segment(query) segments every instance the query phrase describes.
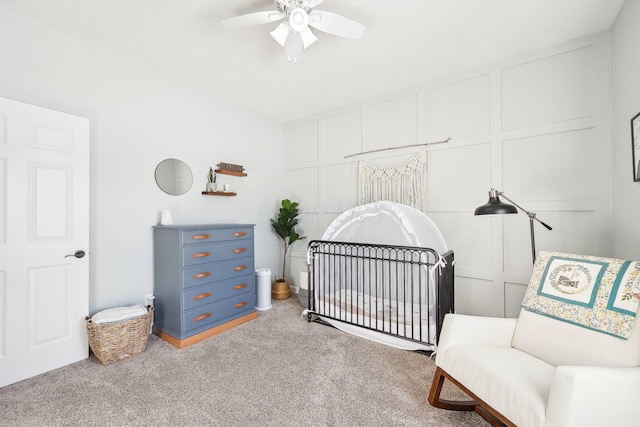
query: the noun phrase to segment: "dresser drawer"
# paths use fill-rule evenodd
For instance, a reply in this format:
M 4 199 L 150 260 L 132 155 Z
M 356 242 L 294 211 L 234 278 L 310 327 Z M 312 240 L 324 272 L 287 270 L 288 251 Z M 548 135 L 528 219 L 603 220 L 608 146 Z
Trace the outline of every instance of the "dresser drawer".
M 232 278 L 236 278 L 250 273 L 254 274 L 254 261 L 253 257 L 208 264 L 187 268 L 183 270 L 183 287 L 186 288 L 206 284 L 215 281 Z
M 246 293 L 215 302 L 183 312 L 182 317 L 183 334 L 191 330 L 215 323 L 228 317 L 237 315 L 240 313 L 254 310 L 255 302 L 255 295 L 252 293 Z
M 187 310 L 224 299 L 232 296 L 250 292 L 255 292 L 254 279 L 254 275 L 248 275 L 241 277 L 212 283 L 187 290 L 183 292 L 183 309 Z
M 183 247 L 182 251 L 183 255 L 183 266 L 187 266 L 203 264 L 214 262 L 234 259 L 244 257 L 253 256 L 253 240 L 240 240 L 237 241 L 213 244 L 197 245 Z
M 213 228 L 209 229 L 185 230 L 182 231 L 182 241 L 183 245 L 199 244 L 203 243 L 212 242 L 230 241 L 244 239 L 253 239 L 253 227 L 236 227 L 232 228 L 217 229 Z

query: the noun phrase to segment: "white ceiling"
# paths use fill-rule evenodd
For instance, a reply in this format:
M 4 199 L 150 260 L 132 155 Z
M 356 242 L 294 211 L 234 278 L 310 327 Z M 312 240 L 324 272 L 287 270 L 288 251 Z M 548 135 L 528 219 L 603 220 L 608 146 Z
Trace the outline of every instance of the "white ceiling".
M 487 65 L 498 61 L 610 28 L 625 0 L 326 0 L 317 9 L 335 12 L 366 25 L 365 34 L 358 40 L 345 39 L 313 30 L 320 40 L 305 50 L 300 63 L 294 64 L 286 61 L 284 50 L 268 34 L 278 23 L 236 30 L 223 30 L 219 21 L 242 14 L 275 9 L 272 0 L 0 0 L 11 8 L 35 19 L 180 79 L 188 80 L 202 89 L 281 121 L 288 121 L 351 104 Z

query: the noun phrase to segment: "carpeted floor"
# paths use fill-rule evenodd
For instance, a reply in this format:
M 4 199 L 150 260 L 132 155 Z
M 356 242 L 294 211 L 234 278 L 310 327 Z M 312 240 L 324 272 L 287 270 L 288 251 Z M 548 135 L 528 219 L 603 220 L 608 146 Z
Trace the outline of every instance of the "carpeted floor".
M 308 323 L 300 317 L 303 308 L 297 304 L 297 297 L 283 301 L 273 301 L 273 309 L 260 313 L 257 319 L 185 349 L 178 349 L 152 335 L 146 351 L 142 355 L 110 365 L 101 365 L 95 357 L 0 389 L 0 426 L 11 426 L 260 426 L 487 426 L 478 414 L 446 411 L 433 408 L 425 401 L 434 371 L 434 362 L 424 355 L 395 349 L 315 323 Z M 444 390 L 448 398 L 464 398 L 463 394 L 451 387 Z

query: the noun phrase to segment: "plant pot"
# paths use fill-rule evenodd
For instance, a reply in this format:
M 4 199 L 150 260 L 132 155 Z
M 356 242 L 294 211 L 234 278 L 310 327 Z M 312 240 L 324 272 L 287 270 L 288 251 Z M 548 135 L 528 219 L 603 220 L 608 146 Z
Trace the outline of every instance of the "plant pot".
M 283 279 L 279 279 L 273 282 L 272 289 L 272 298 L 277 300 L 281 300 L 288 299 L 291 295 L 291 290 L 289 285 L 287 281 Z
M 206 186 L 206 191 L 209 192 L 216 192 L 217 188 L 216 183 L 207 183 Z

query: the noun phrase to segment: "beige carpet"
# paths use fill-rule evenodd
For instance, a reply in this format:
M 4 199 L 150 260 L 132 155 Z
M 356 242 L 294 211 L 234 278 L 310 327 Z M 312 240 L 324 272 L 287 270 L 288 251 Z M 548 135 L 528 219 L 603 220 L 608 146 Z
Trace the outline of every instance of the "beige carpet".
M 434 371 L 434 362 L 424 355 L 395 349 L 344 333 L 330 327 L 301 320 L 297 297 L 284 301 L 274 301 L 272 309 L 261 313 L 257 319 L 190 347 L 180 350 L 151 335 L 146 352 L 139 356 L 103 367 L 93 356 L 86 360 L 0 389 L 0 426 L 13 426 L 266 426 L 487 426 L 478 414 L 444 411 L 433 408 L 425 401 Z M 449 387 L 446 391 L 448 398 L 465 397 L 456 390 Z

